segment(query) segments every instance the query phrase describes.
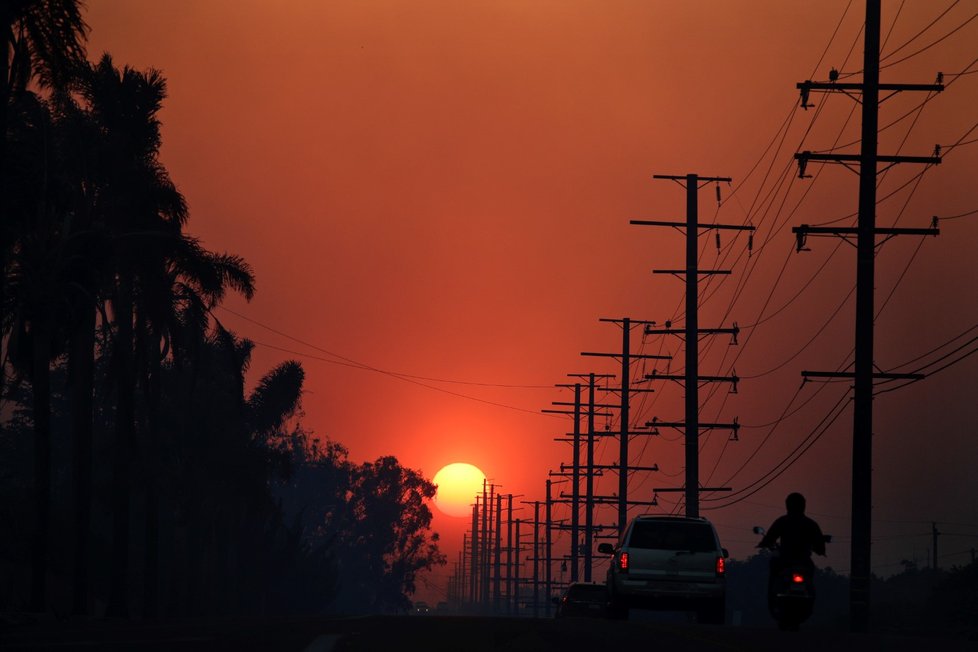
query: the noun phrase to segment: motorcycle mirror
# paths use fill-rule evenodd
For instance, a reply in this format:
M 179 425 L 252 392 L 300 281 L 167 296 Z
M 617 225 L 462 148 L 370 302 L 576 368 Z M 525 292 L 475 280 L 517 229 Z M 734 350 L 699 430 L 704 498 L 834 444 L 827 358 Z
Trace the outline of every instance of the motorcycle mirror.
M 754 526 L 753 529 L 753 533 L 758 535 L 762 535 L 766 533 L 763 527 L 758 526 Z
M 728 550 L 725 548 L 721 548 L 721 551 L 723 558 L 728 559 L 730 556 Z

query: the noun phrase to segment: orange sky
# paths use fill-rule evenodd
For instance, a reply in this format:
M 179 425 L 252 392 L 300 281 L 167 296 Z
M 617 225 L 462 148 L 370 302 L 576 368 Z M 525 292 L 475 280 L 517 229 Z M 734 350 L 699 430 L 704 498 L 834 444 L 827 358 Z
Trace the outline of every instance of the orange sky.
M 682 267 L 683 239 L 678 231 L 629 226 L 628 219 L 683 219 L 686 204 L 680 186 L 651 179 L 652 173 L 732 176 L 736 193 L 718 212 L 711 188 L 701 194 L 702 219 L 758 226 L 752 258 L 725 233 L 735 273 L 718 285 L 704 286 L 700 326 L 747 325 L 787 308 L 742 335 L 740 348 L 703 341 L 702 373 L 726 373 L 733 358 L 743 381 L 736 396 L 719 391 L 703 407 L 704 418 L 758 425 L 777 420 L 799 386 L 801 369 L 834 369 L 852 348 L 852 300 L 820 331 L 854 284 L 854 249 L 834 239 L 812 239 L 809 253 L 794 254 L 790 226 L 840 218 L 856 210 L 856 176 L 838 165 L 810 170 L 820 176 L 800 182 L 790 167 L 795 149 L 824 149 L 858 139 L 858 111 L 844 95 L 814 97 L 825 111 L 797 111 L 782 146 L 764 154 L 797 101 L 796 82 L 861 68 L 862 3 L 845 0 L 800 3 L 766 0 L 684 2 L 603 0 L 334 1 L 172 0 L 165 3 L 89 0 L 90 57 L 110 50 L 118 63 L 162 69 L 170 84 L 164 117 L 164 161 L 191 206 L 190 230 L 210 247 L 243 255 L 256 269 L 259 293 L 249 305 L 235 299 L 228 307 L 289 336 L 378 369 L 462 383 L 404 379 L 313 359 L 328 355 L 224 311 L 217 314 L 227 326 L 259 343 L 253 367 L 256 375 L 293 356 L 307 369 L 306 422 L 316 433 L 344 442 L 357 462 L 388 453 L 431 476 L 444 464 L 465 460 L 526 500 L 542 499 L 547 471 L 570 459 L 569 446 L 551 441 L 571 428 L 568 420 L 539 415 L 539 409 L 571 395 L 551 387 L 573 373 L 614 371 L 614 363 L 579 357 L 581 351 L 614 351 L 621 332 L 600 317 L 667 320 L 681 315 L 682 283 L 649 270 Z M 929 546 L 929 520 L 946 523 L 940 551 L 958 553 L 978 544 L 976 355 L 926 381 L 876 399 L 874 567 L 884 574 Z M 884 245 L 877 259 L 877 308 L 914 260 L 877 322 L 876 363 L 885 370 L 915 358 L 978 323 L 975 295 L 978 215 L 942 223 L 940 239 L 904 237 Z M 806 492 L 811 510 L 838 539 L 827 563 L 847 570 L 851 416 L 848 410 L 794 467 L 762 491 L 733 507 L 707 513 L 736 557 L 750 551 L 752 525 L 770 523 L 790 489 Z M 763 441 L 770 429 L 744 428 L 736 444 L 714 435 L 703 445 L 703 480 L 743 489 L 801 443 L 846 388 L 806 385 L 794 405 L 816 396 Z M 960 146 L 914 185 L 879 204 L 879 225 L 927 226 L 931 215 L 951 216 L 978 208 L 977 144 Z M 898 62 L 972 18 L 976 5 L 966 1 L 888 61 L 883 81 L 932 83 L 937 72 L 962 72 L 978 55 L 978 20 L 905 62 Z M 960 76 L 922 111 L 900 153 L 930 156 L 935 142 L 950 146 L 976 124 L 977 74 Z M 660 464 L 660 474 L 632 479 L 632 496 L 649 498 L 653 486 L 679 486 L 683 451 L 676 432 L 659 438 L 633 441 L 633 463 Z M 950 4 L 884 1 L 884 56 L 910 39 Z M 682 419 L 682 389 L 672 383 L 633 411 L 634 421 Z M 881 126 L 912 110 L 924 97 L 907 92 L 882 104 Z M 681 342 L 634 333 L 635 352 L 682 354 Z M 435 524 L 453 561 L 465 524 L 437 514 Z M 908 182 L 921 168 L 904 164 L 881 177 L 880 197 Z M 880 152 L 895 153 L 913 122 L 913 115 L 882 133 Z M 703 237 L 703 266 L 715 265 L 713 234 Z M 616 461 L 616 442 L 599 445 L 602 464 Z M 598 490 L 610 494 L 618 481 L 606 475 Z

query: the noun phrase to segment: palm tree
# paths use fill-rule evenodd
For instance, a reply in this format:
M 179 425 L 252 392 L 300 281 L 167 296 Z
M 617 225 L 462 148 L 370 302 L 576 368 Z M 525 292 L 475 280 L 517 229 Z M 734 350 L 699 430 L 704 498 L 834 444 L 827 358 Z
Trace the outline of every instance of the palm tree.
M 68 388 L 70 399 L 74 527 L 72 577 L 73 613 L 81 615 L 89 612 L 89 556 L 93 486 L 93 420 L 95 372 L 95 334 L 100 303 L 100 289 L 103 285 L 109 252 L 105 230 L 96 218 L 97 200 L 105 185 L 99 177 L 97 162 L 101 139 L 101 134 L 91 115 L 71 94 L 58 92 L 52 95 L 52 106 L 56 119 L 56 145 L 69 187 L 67 208 L 71 218 L 71 235 L 82 255 L 76 257 L 72 267 L 73 283 L 69 297 L 66 327 L 68 331 Z
M 148 450 L 146 466 L 147 549 L 144 561 L 146 583 L 145 610 L 156 612 L 159 511 L 153 452 L 159 444 L 159 381 L 161 365 L 166 356 L 180 350 L 178 339 L 195 320 L 202 333 L 201 314 L 221 300 L 229 288 L 250 299 L 254 291 L 254 278 L 246 263 L 238 257 L 208 252 L 182 231 L 187 218 L 187 205 L 158 158 L 161 141 L 158 114 L 166 94 L 166 81 L 158 71 L 138 72 L 128 67 L 118 70 L 106 54 L 82 81 L 82 93 L 102 141 L 100 177 L 104 185 L 94 212 L 109 236 L 113 280 L 105 290 L 116 326 L 112 350 L 117 397 L 114 451 L 113 565 L 108 611 L 114 615 L 127 615 L 132 447 L 136 439 L 136 387 L 146 398 L 146 429 Z
M 81 4 L 79 0 L 3 0 L 0 4 L 0 106 L 0 270 L 4 271 L 0 283 L 0 308 L 7 306 L 4 298 L 8 256 L 17 234 L 8 203 L 8 134 L 11 100 L 26 91 L 31 80 L 38 79 L 44 87 L 65 87 L 76 71 L 85 62 L 85 43 L 88 28 L 81 16 Z M 0 321 L 4 326 L 3 335 L 8 332 L 11 320 L 0 314 Z M 2 371 L 3 351 L 3 338 L 0 336 L 0 371 Z M 0 396 L 4 386 L 4 374 L 0 372 Z
M 158 477 L 161 437 L 160 413 L 162 364 L 169 354 L 176 358 L 182 354 L 186 340 L 196 343 L 205 339 L 208 312 L 223 299 L 228 289 L 236 290 L 250 300 L 254 292 L 254 277 L 246 263 L 238 257 L 225 254 L 218 255 L 204 250 L 195 239 L 184 235 L 153 241 L 160 249 L 150 260 L 164 260 L 163 267 L 141 269 L 137 296 L 136 341 L 143 344 L 139 346 L 140 376 L 146 407 L 144 458 L 145 507 L 144 616 L 156 617 L 158 609 L 160 516 Z
M 84 241 L 72 226 L 71 182 L 57 145 L 58 123 L 48 104 L 33 94 L 23 94 L 14 104 L 17 129 L 13 130 L 11 161 L 17 164 L 20 176 L 9 197 L 12 215 L 25 227 L 19 237 L 7 276 L 10 288 L 6 313 L 11 334 L 11 360 L 19 376 L 30 379 L 35 451 L 35 519 L 32 546 L 32 576 L 31 605 L 34 610 L 44 610 L 51 490 L 50 363 L 60 352 L 66 337 L 65 328 L 82 261 L 87 258 Z
M 113 510 L 112 559 L 108 613 L 115 616 L 128 616 L 129 531 L 130 527 L 131 458 L 136 435 L 135 416 L 136 370 L 134 352 L 135 337 L 134 322 L 137 280 L 144 271 L 161 265 L 158 242 L 178 238 L 187 216 L 186 205 L 158 158 L 161 141 L 158 114 L 166 94 L 165 80 L 158 71 L 139 72 L 127 66 L 120 71 L 107 53 L 82 79 L 81 92 L 99 132 L 102 143 L 99 176 L 105 185 L 97 201 L 96 215 L 108 234 L 113 278 L 107 291 L 115 327 L 112 346 L 113 374 L 117 391 L 115 434 L 113 449 Z
M 29 94 L 21 101 L 31 80 L 38 79 L 44 87 L 62 88 L 85 59 L 84 49 L 87 27 L 82 19 L 79 0 L 3 0 L 0 4 L 0 147 L 0 400 L 6 383 L 6 337 L 18 322 L 30 326 L 33 353 L 31 357 L 34 429 L 35 433 L 35 478 L 36 510 L 33 546 L 31 605 L 36 610 L 43 609 L 45 601 L 45 580 L 47 565 L 47 537 L 50 503 L 50 413 L 48 375 L 51 316 L 37 301 L 25 310 L 20 321 L 12 317 L 11 303 L 7 299 L 7 283 L 25 283 L 32 275 L 34 281 L 41 281 L 41 269 L 34 267 L 35 275 L 28 274 L 30 255 L 21 256 L 18 278 L 8 278 L 8 260 L 16 240 L 22 241 L 21 253 L 40 256 L 33 263 L 45 262 L 47 255 L 43 252 L 45 236 L 39 233 L 25 233 L 25 215 L 11 199 L 14 186 L 8 182 L 11 172 L 17 168 L 11 163 L 9 142 L 11 107 L 21 106 L 32 103 Z M 58 277 L 52 269 L 48 281 Z M 35 229 L 42 225 L 36 223 L 29 225 Z M 41 286 L 34 285 L 33 290 L 41 290 Z

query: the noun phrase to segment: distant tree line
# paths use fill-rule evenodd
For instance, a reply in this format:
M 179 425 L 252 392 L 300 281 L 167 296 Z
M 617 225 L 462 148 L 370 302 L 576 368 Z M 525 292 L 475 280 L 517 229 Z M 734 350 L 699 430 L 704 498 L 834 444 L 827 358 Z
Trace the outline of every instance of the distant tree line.
M 301 424 L 302 366 L 286 361 L 265 375 L 249 394 L 244 383 L 254 345 L 225 328 L 211 313 L 232 291 L 250 300 L 255 290 L 255 274 L 241 257 L 207 250 L 186 231 L 189 209 L 162 162 L 160 113 L 167 86 L 161 73 L 117 66 L 108 53 L 92 64 L 85 56 L 87 31 L 78 0 L 1 0 L 0 10 L 3 50 L 0 60 L 0 327 L 0 610 L 141 616 L 398 610 L 406 608 L 418 573 L 445 562 L 430 527 L 433 484 L 388 456 L 367 464 L 353 464 L 340 444 L 317 441 Z

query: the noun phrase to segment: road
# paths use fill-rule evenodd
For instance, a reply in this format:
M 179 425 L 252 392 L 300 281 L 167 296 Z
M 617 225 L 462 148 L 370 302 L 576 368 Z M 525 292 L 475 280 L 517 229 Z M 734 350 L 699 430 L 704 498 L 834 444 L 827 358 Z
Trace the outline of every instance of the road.
M 439 616 L 369 616 L 350 618 L 293 618 L 261 621 L 239 620 L 196 622 L 137 623 L 75 622 L 4 626 L 0 631 L 0 648 L 6 652 L 48 650 L 71 651 L 166 651 L 185 652 L 211 650 L 298 652 L 374 652 L 378 651 L 473 652 L 562 652 L 648 649 L 652 646 L 672 652 L 713 651 L 775 652 L 858 651 L 916 652 L 928 648 L 951 652 L 975 652 L 976 641 L 890 636 L 877 633 L 866 635 L 810 630 L 792 634 L 771 629 L 577 619 L 559 620 Z

